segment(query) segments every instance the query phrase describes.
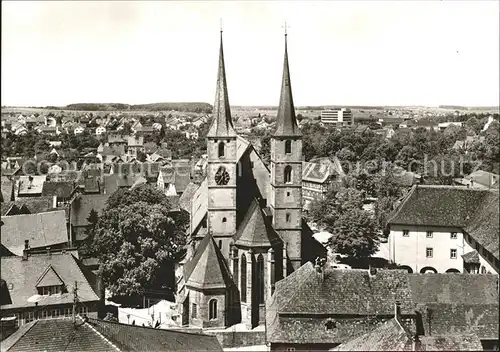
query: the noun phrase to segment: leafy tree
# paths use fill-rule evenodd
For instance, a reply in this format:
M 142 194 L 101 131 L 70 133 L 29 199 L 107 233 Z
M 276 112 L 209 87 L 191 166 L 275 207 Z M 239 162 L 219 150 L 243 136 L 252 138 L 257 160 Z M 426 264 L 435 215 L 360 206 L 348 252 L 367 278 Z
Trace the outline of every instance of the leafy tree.
M 47 160 L 51 163 L 55 163 L 57 161 L 58 157 L 56 153 L 51 153 L 47 156 Z
M 165 269 L 182 254 L 183 247 L 185 243 L 185 230 L 187 223 L 185 216 L 178 217 L 170 211 L 171 207 L 167 197 L 160 191 L 147 185 L 128 190 L 120 190 L 114 193 L 108 200 L 107 205 L 99 218 L 93 235 L 92 252 L 97 254 L 101 264 L 100 270 L 104 283 L 113 295 L 120 296 L 128 296 L 140 294 L 145 290 L 161 287 L 167 281 L 173 279 L 173 272 L 166 273 Z
M 140 150 L 139 150 L 137 154 L 137 160 L 141 162 L 145 162 L 147 160 L 147 156 L 146 153 Z
M 368 212 L 363 209 L 364 192 L 353 188 L 346 188 L 342 187 L 338 189 L 330 189 L 324 200 L 313 201 L 310 212 L 311 220 L 315 221 L 326 230 L 333 234 L 329 244 L 333 251 L 351 256 L 362 257 L 368 256 L 377 250 L 378 240 L 378 224 L 376 219 Z
M 329 244 L 334 252 L 339 253 L 358 258 L 367 258 L 378 250 L 379 236 L 378 227 L 372 216 L 367 212 L 361 209 L 356 208 L 349 211 L 341 213 L 337 219 L 331 231 L 333 235 L 330 240 Z
M 263 162 L 267 165 L 269 165 L 270 161 L 270 148 L 271 134 L 267 132 L 266 132 L 262 138 L 261 139 L 261 147 L 259 151 L 260 156 L 262 157 Z
M 470 131 L 474 135 L 476 135 L 480 133 L 482 128 L 484 124 L 481 124 L 481 121 L 475 117 L 471 117 L 465 122 L 465 126 L 468 132 Z

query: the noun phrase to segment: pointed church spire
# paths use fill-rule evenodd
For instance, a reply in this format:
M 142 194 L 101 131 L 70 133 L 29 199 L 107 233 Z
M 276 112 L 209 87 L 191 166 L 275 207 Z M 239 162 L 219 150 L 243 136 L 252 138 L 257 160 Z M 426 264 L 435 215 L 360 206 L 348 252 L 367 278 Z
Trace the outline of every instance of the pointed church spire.
M 224 57 L 223 52 L 222 27 L 221 25 L 220 36 L 220 41 L 219 64 L 215 100 L 213 110 L 213 118 L 212 123 L 207 135 L 209 137 L 232 137 L 236 136 L 231 116 L 225 71 Z
M 298 126 L 296 119 L 291 87 L 287 48 L 287 26 L 285 22 L 285 47 L 282 82 L 280 100 L 278 110 L 276 125 L 276 130 L 273 136 L 300 136 L 301 132 Z

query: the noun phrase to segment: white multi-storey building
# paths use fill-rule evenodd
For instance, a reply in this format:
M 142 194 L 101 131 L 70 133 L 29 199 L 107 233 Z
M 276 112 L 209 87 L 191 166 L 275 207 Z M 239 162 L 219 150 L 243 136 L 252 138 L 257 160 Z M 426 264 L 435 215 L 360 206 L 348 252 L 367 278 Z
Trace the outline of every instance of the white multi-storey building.
M 415 185 L 392 216 L 388 222 L 390 232 L 388 244 L 391 261 L 403 266 L 411 272 L 421 273 L 434 272 L 442 272 L 499 273 L 499 247 L 498 243 L 499 223 L 498 217 L 499 207 L 499 195 L 498 190 L 477 189 L 455 186 L 427 186 Z
M 351 110 L 346 108 L 336 108 L 338 109 L 326 110 L 321 111 L 321 122 L 328 124 L 335 124 L 344 126 L 345 125 L 349 126 L 354 124 L 354 118 Z

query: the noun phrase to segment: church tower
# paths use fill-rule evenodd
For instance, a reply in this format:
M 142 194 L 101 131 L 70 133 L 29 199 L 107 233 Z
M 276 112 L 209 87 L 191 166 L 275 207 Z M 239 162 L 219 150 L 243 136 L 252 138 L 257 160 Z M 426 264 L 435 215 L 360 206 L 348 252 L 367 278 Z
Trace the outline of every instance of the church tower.
M 237 176 L 236 165 L 237 135 L 234 128 L 231 116 L 226 79 L 223 51 L 222 30 L 221 31 L 218 74 L 215 100 L 213 110 L 213 120 L 207 135 L 207 142 L 208 164 L 207 171 L 208 193 L 208 217 L 207 221 L 208 229 L 216 243 L 227 261 L 229 257 L 229 244 L 236 231 L 236 182 Z
M 302 135 L 297 123 L 292 95 L 287 49 L 287 35 L 285 27 L 285 47 L 283 73 L 280 99 L 276 124 L 276 130 L 271 139 L 271 173 L 269 203 L 273 216 L 273 226 L 284 242 L 288 258 L 293 270 L 298 269 L 302 263 L 301 243 L 302 223 Z

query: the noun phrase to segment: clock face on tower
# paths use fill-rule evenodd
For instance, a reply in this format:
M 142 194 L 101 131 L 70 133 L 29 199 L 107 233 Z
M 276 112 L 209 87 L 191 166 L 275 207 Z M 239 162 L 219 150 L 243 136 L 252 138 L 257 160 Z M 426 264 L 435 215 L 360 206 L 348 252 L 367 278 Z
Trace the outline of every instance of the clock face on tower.
M 227 185 L 230 179 L 229 173 L 227 171 L 224 167 L 219 167 L 219 168 L 215 175 L 215 180 L 218 185 Z

